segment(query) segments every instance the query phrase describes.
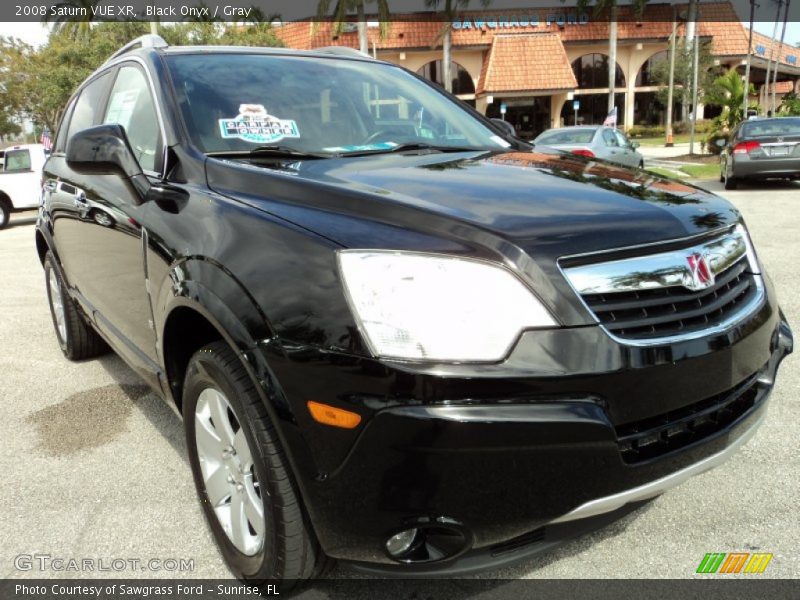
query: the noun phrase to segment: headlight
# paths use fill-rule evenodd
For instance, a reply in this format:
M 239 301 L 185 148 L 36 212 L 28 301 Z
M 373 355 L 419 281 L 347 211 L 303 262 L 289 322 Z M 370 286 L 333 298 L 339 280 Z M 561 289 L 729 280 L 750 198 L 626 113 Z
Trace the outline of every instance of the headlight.
M 751 271 L 755 274 L 761 274 L 761 267 L 756 254 L 754 246 L 750 237 L 749 232 L 744 224 L 740 223 L 735 227 L 735 231 L 741 236 L 745 244 L 748 261 Z
M 503 359 L 523 329 L 556 327 L 554 319 L 526 286 L 510 272 L 501 267 L 473 260 L 403 252 L 369 251 L 339 251 L 339 264 L 351 308 L 374 355 L 387 358 L 474 362 L 479 361 L 493 362 Z

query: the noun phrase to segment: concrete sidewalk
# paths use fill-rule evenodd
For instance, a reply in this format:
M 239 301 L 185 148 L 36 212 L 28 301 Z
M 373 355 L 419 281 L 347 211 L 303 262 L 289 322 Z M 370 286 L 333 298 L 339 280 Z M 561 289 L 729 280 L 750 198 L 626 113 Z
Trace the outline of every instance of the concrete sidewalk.
M 643 145 L 638 148 L 638 151 L 647 159 L 667 159 L 689 154 L 689 143 L 678 143 L 671 147 L 659 146 L 647 146 Z M 699 152 L 699 144 L 695 143 L 695 151 Z

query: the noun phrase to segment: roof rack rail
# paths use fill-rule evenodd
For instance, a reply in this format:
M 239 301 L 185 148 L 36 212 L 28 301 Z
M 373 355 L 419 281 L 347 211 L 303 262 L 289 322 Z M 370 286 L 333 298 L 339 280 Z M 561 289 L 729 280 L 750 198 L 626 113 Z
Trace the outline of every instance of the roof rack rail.
M 109 57 L 109 61 L 134 50 L 142 48 L 161 48 L 168 47 L 167 42 L 160 36 L 153 34 L 147 34 L 137 38 L 125 45 Z
M 336 55 L 347 56 L 362 58 L 372 58 L 368 53 L 364 53 L 359 50 L 345 46 L 328 46 L 313 49 L 312 52 L 317 52 Z

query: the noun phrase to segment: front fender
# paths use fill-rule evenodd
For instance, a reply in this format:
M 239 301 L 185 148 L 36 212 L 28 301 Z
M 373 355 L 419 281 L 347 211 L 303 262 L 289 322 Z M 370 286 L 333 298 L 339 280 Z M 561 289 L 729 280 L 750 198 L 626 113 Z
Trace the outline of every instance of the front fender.
M 158 286 L 154 313 L 158 335 L 157 348 L 160 361 L 165 366 L 164 332 L 171 315 L 181 307 L 191 308 L 207 320 L 238 355 L 251 378 L 266 410 L 275 426 L 288 460 L 302 493 L 302 482 L 307 478 L 316 476 L 317 470 L 309 448 L 298 427 L 294 408 L 288 400 L 268 362 L 268 355 L 283 356 L 283 350 L 266 316 L 243 285 L 230 273 L 212 260 L 200 257 L 189 257 L 173 264 Z

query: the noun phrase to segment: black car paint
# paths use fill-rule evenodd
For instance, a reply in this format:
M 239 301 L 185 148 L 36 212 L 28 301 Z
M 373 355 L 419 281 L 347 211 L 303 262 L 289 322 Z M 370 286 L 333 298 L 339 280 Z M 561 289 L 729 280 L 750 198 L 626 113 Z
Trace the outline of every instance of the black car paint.
M 635 467 L 622 464 L 614 439 L 614 426 L 658 414 L 725 391 L 760 370 L 771 377 L 792 342 L 767 280 L 767 302 L 750 318 L 723 334 L 669 345 L 639 348 L 616 343 L 602 331 L 559 271 L 565 262 L 580 262 L 582 254 L 648 244 L 707 237 L 735 225 L 742 218 L 728 202 L 698 188 L 579 157 L 515 150 L 486 153 L 441 154 L 433 152 L 320 160 L 208 158 L 187 144 L 157 51 L 136 52 L 150 72 L 162 112 L 170 172 L 165 179 L 148 174 L 152 187 L 145 200 L 123 175 L 87 173 L 70 168 L 63 153 L 54 153 L 45 167 L 45 177 L 83 190 L 87 202 L 113 216 L 113 226 L 102 226 L 59 188 L 45 200 L 36 234 L 40 253 L 49 248 L 56 256 L 71 294 L 114 349 L 155 389 L 180 409 L 180 382 L 170 348 L 176 337 L 195 333 L 174 328 L 187 310 L 203 316 L 240 354 L 277 428 L 318 540 L 327 554 L 346 560 L 389 563 L 382 546 L 387 536 L 419 518 L 450 518 L 464 524 L 476 549 L 526 533 L 585 501 L 657 478 L 721 449 L 765 410 L 765 401 L 744 421 L 699 445 Z M 481 258 L 502 263 L 529 283 L 562 326 L 556 330 L 523 333 L 507 358 L 498 364 L 441 364 L 383 361 L 370 357 L 343 294 L 334 252 L 341 248 L 407 249 Z M 363 425 L 355 430 L 332 429 L 313 421 L 304 406 L 309 398 L 360 413 Z M 454 419 L 430 414 L 428 407 L 443 407 Z M 459 411 L 473 415 L 466 423 Z

